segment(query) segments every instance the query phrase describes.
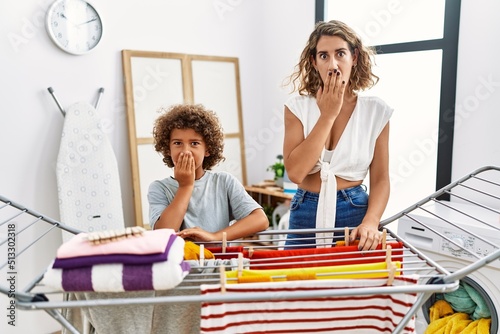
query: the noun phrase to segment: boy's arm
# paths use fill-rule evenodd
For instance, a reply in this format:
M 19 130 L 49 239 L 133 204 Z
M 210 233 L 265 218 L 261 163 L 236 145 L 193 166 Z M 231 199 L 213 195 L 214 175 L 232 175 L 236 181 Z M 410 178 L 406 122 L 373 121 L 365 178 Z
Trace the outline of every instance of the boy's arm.
M 223 232 L 226 232 L 227 240 L 233 240 L 238 239 L 255 234 L 256 233 L 265 230 L 269 227 L 269 222 L 267 217 L 262 209 L 256 209 L 247 216 L 239 220 L 230 226 L 227 227 L 214 233 L 208 232 L 198 227 L 185 229 L 178 233 L 179 236 L 197 241 L 221 241 L 222 239 Z
M 178 231 L 182 223 L 188 207 L 189 201 L 191 197 L 193 186 L 186 186 L 182 187 L 179 187 L 171 203 L 164 210 L 155 224 L 153 229 L 165 228 L 169 228 Z
M 179 230 L 187 211 L 190 199 L 194 188 L 195 174 L 195 165 L 193 156 L 190 152 L 180 153 L 180 155 L 174 170 L 174 178 L 178 181 L 179 187 L 172 201 L 164 210 L 155 224 L 153 229 L 166 228 L 170 228 L 176 231 Z

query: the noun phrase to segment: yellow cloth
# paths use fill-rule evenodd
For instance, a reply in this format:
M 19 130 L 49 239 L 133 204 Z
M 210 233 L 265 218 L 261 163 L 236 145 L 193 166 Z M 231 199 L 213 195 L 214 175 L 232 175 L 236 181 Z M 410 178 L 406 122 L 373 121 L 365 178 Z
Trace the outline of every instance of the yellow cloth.
M 466 313 L 454 313 L 454 314 L 432 321 L 427 328 L 424 334 L 459 334 L 471 321 Z
M 335 247 L 346 246 L 346 245 L 345 241 L 341 240 L 337 241 L 336 240 Z M 359 243 L 359 239 L 357 239 L 349 243 L 349 247 L 350 246 L 358 245 Z
M 261 270 L 255 270 L 245 269 L 241 271 L 241 276 L 271 276 L 273 281 L 286 281 L 288 275 L 294 275 L 294 277 L 302 277 L 316 274 L 317 279 L 350 279 L 373 278 L 383 278 L 388 277 L 388 272 L 373 272 L 375 271 L 386 270 L 387 266 L 386 262 L 378 262 L 380 263 L 361 264 L 334 266 L 317 267 L 297 268 L 283 269 Z M 226 271 L 226 278 L 238 278 L 238 271 L 234 270 L 235 271 Z M 392 263 L 399 269 L 401 267 L 401 263 L 398 261 Z M 395 276 L 399 276 L 401 271 L 396 271 Z M 236 280 L 231 280 L 227 283 L 237 283 Z M 326 275 L 329 273 L 336 273 L 333 275 Z
M 449 303 L 444 300 L 438 300 L 429 309 L 430 323 L 424 334 L 490 334 L 490 328 L 491 318 L 484 318 L 473 321 L 470 318 L 468 314 L 459 312 L 455 314 Z
M 439 300 L 433 304 L 429 309 L 429 317 L 431 322 L 432 322 L 446 316 L 448 316 L 454 313 L 453 309 L 452 308 L 449 303 L 444 300 Z
M 462 334 L 490 334 L 490 332 L 491 318 L 482 318 L 472 322 L 463 330 Z
M 184 260 L 199 260 L 200 258 L 200 246 L 191 241 L 187 241 L 185 242 L 184 251 Z M 204 259 L 211 259 L 215 258 L 215 257 L 212 252 L 204 248 Z

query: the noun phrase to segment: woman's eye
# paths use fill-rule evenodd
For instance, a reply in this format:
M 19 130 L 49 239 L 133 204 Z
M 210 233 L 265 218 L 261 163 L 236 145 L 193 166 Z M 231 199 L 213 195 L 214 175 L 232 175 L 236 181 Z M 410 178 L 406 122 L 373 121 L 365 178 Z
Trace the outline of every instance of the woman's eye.
M 319 58 L 323 60 L 327 58 L 327 55 L 325 54 L 320 54 Z

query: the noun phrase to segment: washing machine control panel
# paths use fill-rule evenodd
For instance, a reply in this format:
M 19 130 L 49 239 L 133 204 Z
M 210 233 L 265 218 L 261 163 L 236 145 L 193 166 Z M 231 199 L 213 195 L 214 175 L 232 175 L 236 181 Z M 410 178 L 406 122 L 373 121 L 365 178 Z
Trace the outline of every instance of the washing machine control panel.
M 444 237 L 441 242 L 441 250 L 443 253 L 451 255 L 455 257 L 466 259 L 474 260 L 488 255 L 496 249 L 496 248 L 487 242 L 466 233 L 460 231 L 444 230 L 443 233 Z M 498 244 L 498 241 L 492 242 Z

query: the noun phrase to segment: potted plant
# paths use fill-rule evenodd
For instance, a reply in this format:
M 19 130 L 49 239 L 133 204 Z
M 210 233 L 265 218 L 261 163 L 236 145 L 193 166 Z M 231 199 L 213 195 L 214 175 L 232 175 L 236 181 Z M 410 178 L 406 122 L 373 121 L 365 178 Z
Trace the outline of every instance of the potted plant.
M 274 178 L 275 182 L 278 186 L 283 187 L 283 178 L 285 171 L 285 169 L 283 161 L 283 155 L 279 154 L 281 155 L 277 155 L 277 162 L 276 162 L 272 165 L 270 165 L 267 169 L 267 171 L 273 171 L 274 173 Z

